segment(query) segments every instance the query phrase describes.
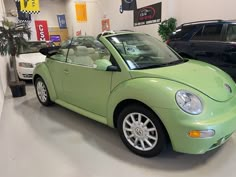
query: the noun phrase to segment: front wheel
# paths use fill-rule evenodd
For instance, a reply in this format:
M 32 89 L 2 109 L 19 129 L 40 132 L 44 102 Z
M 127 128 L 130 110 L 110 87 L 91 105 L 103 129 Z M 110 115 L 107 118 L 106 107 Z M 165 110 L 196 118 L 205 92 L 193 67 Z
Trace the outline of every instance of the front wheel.
M 158 117 L 150 110 L 140 105 L 133 105 L 125 108 L 120 114 L 118 120 L 118 130 L 121 138 L 124 144 L 133 152 L 138 155 L 145 157 L 153 157 L 157 155 L 166 147 L 167 143 L 167 138 L 166 134 L 165 129 Z
M 47 106 L 48 106 L 52 105 L 52 101 L 50 99 L 49 93 L 46 85 L 42 78 L 38 77 L 35 82 L 35 88 L 38 99 L 42 105 Z

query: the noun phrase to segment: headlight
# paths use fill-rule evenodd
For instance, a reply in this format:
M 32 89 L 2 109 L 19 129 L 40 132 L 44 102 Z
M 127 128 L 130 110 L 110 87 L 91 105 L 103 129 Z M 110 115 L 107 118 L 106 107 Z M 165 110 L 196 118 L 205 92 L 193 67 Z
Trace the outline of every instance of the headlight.
M 20 62 L 19 65 L 20 67 L 29 68 L 33 68 L 33 64 L 29 63 Z
M 176 101 L 179 107 L 184 111 L 190 114 L 197 115 L 201 113 L 203 109 L 203 106 L 201 101 L 199 97 L 195 95 L 194 94 L 187 91 L 186 91 L 181 90 L 176 93 Z

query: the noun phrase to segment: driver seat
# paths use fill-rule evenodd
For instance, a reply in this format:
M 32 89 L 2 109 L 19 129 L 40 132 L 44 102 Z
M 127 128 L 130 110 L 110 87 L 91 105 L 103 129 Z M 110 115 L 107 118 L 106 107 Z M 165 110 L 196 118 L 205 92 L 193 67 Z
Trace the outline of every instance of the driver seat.
M 73 63 L 76 64 L 89 67 L 94 67 L 94 63 L 90 56 L 89 57 L 89 52 L 87 47 L 83 46 L 78 46 L 76 47 L 75 56 L 77 56 L 73 59 Z

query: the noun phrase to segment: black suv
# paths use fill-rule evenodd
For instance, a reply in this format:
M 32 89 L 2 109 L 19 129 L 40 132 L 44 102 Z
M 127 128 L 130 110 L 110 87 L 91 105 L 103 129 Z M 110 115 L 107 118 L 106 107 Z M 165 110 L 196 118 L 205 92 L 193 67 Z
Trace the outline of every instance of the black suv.
M 229 74 L 236 82 L 236 21 L 211 20 L 206 21 L 201 21 L 186 23 L 177 28 L 176 32 L 171 35 L 167 43 L 170 46 L 182 56 L 182 57 L 195 59 L 210 63 L 220 68 Z

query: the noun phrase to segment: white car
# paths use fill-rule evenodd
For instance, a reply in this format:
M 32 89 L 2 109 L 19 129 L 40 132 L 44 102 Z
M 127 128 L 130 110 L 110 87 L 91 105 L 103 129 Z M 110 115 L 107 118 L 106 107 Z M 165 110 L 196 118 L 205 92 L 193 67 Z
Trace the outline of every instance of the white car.
M 31 41 L 30 43 L 29 41 L 27 47 L 23 48 L 22 49 L 19 56 L 16 58 L 17 70 L 18 75 L 20 79 L 25 80 L 31 80 L 33 75 L 34 68 L 36 67 L 36 64 L 40 63 L 45 61 L 46 57 L 40 53 L 39 52 L 40 49 L 46 47 L 50 46 L 51 44 L 45 41 Z

